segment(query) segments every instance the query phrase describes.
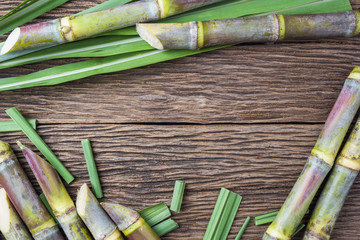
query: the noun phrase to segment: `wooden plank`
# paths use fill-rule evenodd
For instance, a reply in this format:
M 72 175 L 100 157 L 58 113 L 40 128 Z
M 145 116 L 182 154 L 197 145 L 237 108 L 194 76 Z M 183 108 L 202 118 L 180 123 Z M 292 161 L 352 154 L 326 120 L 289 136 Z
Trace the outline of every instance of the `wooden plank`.
M 115 124 L 59 125 L 40 125 L 38 132 L 76 177 L 76 181 L 69 186 L 70 196 L 75 197 L 78 187 L 89 182 L 83 157 L 80 140 L 87 138 L 91 138 L 105 196 L 104 201 L 116 201 L 138 209 L 163 201 L 170 205 L 174 180 L 181 179 L 188 183 L 182 212 L 173 216 L 182 227 L 163 239 L 202 239 L 220 188 L 225 187 L 238 193 L 244 197 L 229 239 L 234 238 L 246 216 L 252 216 L 279 209 L 298 176 L 322 127 L 322 124 L 302 124 L 212 125 L 208 126 L 176 125 L 161 126 L 153 125 L 119 125 Z M 333 239 L 342 240 L 358 240 L 360 236 L 356 222 L 360 222 L 360 204 L 352 204 L 360 202 L 360 182 L 358 178 L 355 183 L 343 210 L 333 235 Z M 7 133 L 1 135 L 1 140 L 9 142 L 15 149 L 28 173 L 29 169 L 15 146 L 16 139 L 28 144 L 30 143 L 22 133 Z M 252 221 L 243 239 L 260 239 L 267 226 L 256 227 Z M 30 174 L 32 182 L 34 177 Z
M 139 123 L 150 122 L 159 123 L 163 122 L 178 123 L 265 123 L 269 122 L 278 123 L 300 122 L 317 123 L 324 122 L 334 103 L 345 79 L 355 65 L 360 65 L 358 57 L 360 53 L 359 42 L 360 36 L 352 39 L 345 39 L 314 41 L 299 43 L 263 44 L 239 45 L 225 49 L 122 72 L 91 77 L 81 80 L 56 86 L 1 92 L 1 108 L 17 106 L 30 117 L 39 119 L 43 123 Z M 6 77 L 29 73 L 56 65 L 77 61 L 67 59 L 50 61 L 0 71 L 0 77 Z M 34 21 L 39 21 L 74 13 L 93 4 L 83 0 L 71 1 Z M 0 6 L 2 12 L 15 4 L 11 0 Z M 2 111 L 0 120 L 8 119 Z
M 122 72 L 91 77 L 62 85 L 13 91 L 1 92 L 1 107 L 5 108 L 16 106 L 30 117 L 39 119 L 42 123 L 91 123 L 100 122 L 104 123 L 161 122 L 216 123 L 313 122 L 324 122 L 334 103 L 345 79 L 357 63 L 360 50 L 358 43 L 359 37 L 349 40 L 299 44 L 253 45 L 238 46 L 212 52 Z M 26 71 L 33 71 L 40 67 L 53 65 L 59 61 L 51 61 L 41 64 L 1 71 L 0 76 L 7 76 Z M 0 115 L 1 120 L 6 120 L 3 111 Z M 47 109 L 51 104 L 51 112 Z M 60 61 L 64 63 L 69 60 Z

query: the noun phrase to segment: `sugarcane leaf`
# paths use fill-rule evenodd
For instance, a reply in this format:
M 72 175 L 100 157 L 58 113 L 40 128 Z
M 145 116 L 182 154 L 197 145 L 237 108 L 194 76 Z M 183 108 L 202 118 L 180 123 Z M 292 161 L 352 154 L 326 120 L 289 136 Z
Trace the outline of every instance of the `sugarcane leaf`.
M 306 4 L 300 6 L 298 2 L 305 2 L 300 0 L 296 0 L 297 6 L 292 1 L 284 4 L 279 0 L 272 1 L 278 7 L 275 7 L 270 4 L 265 8 L 261 8 L 262 4 L 261 0 L 246 2 L 242 0 L 231 0 L 222 2 L 195 10 L 167 19 L 162 20 L 162 22 L 183 22 L 195 20 L 203 20 L 237 17 L 248 15 L 263 15 L 276 12 L 284 14 L 315 13 L 321 13 L 351 10 L 350 2 L 346 0 L 306 0 Z M 51 47 L 45 50 L 37 49 L 31 49 L 23 51 L 11 53 L 0 56 L 0 63 L 6 61 L 5 63 L 0 64 L 0 69 L 47 60 L 60 58 L 73 57 L 100 57 L 126 53 L 125 48 L 130 52 L 151 49 L 150 46 L 143 42 L 126 44 L 126 48 L 118 47 L 116 49 L 106 48 L 102 48 L 103 44 L 107 44 L 108 39 L 100 39 L 98 40 L 90 41 L 91 46 L 88 51 L 83 52 L 83 49 L 89 47 L 87 40 L 78 41 L 77 43 L 70 43 L 58 46 Z M 134 27 L 130 27 L 112 31 L 102 34 L 105 35 L 138 35 Z M 116 4 L 124 4 L 127 0 L 109 0 L 107 6 L 113 6 Z M 104 6 L 97 9 L 98 5 L 88 10 L 101 10 Z M 17 58 L 11 62 L 6 60 Z M 38 52 L 34 54 L 27 54 L 32 52 Z M 280 9 L 282 10 L 272 11 L 275 9 Z M 25 54 L 25 57 L 18 57 Z M 64 51 L 63 56 L 60 52 Z M 271 12 L 266 12 L 267 9 Z M 73 50 L 72 54 L 70 49 Z
M 132 1 L 133 0 L 110 0 L 78 13 L 79 14 L 80 14 L 97 11 L 108 8 L 125 4 Z M 43 49 L 50 48 L 52 47 L 41 47 L 43 48 L 29 49 L 21 51 L 13 52 L 3 55 L 0 56 L 0 62 L 4 62 L 4 61 L 28 54 L 28 53 L 37 52 L 41 51 Z M 4 42 L 0 42 L 0 50 L 1 50 L 4 44 Z M 47 54 L 47 52 L 43 52 L 42 54 Z M 50 59 L 45 57 L 44 55 L 44 59 Z M 22 61 L 20 58 L 18 62 Z M 29 1 L 31 0 L 26 0 Z M 38 1 L 40 0 L 35 0 Z M 23 63 L 26 64 L 28 63 Z
M 27 2 L 20 7 L 19 7 L 11 14 L 4 18 L 0 22 L 0 35 L 10 31 L 23 24 L 27 22 L 60 5 L 68 1 L 69 0 L 34 0 L 30 2 Z
M 95 6 L 80 12 L 74 15 L 76 15 L 83 14 L 97 11 L 110 8 L 117 6 L 118 6 L 134 1 L 132 0 L 109 0 L 105 2 L 97 5 Z
M 23 6 L 32 1 L 33 0 L 25 0 L 25 1 L 21 3 L 13 9 L 11 10 L 6 14 L 0 17 L 0 21 L 1 21 L 8 17 L 14 13 L 20 10 Z M 35 0 L 32 2 L 34 2 L 39 0 Z
M 214 4 L 184 13 L 155 22 L 173 23 L 177 23 L 193 21 L 205 21 L 217 19 L 223 19 L 257 15 L 257 16 L 275 13 L 288 14 L 303 14 L 339 12 L 350 10 L 352 9 L 349 0 L 298 0 L 288 1 L 278 0 L 266 1 L 260 0 L 244 1 L 238 0 L 236 1 L 226 1 Z M 116 30 L 105 33 L 103 35 L 138 35 L 134 26 Z
M 100 57 L 116 55 L 124 53 L 155 49 L 139 37 L 130 36 L 132 37 L 120 36 L 104 36 L 104 37 L 73 42 L 48 48 L 40 51 L 38 51 L 21 56 L 2 62 L 0 57 L 0 69 L 38 62 L 53 59 L 77 57 Z
M 223 47 L 223 46 L 208 48 L 200 51 L 178 50 L 172 50 L 164 51 L 154 50 L 117 55 L 100 59 L 86 61 L 54 67 L 37 72 L 28 75 L 1 79 L 0 86 L 0 91 L 21 88 L 57 84 L 82 78 L 93 75 L 118 71 L 129 69 L 168 60 L 216 49 Z M 245 1 L 233 1 L 227 3 L 225 8 L 219 8 L 217 4 L 207 8 L 202 9 L 198 14 L 205 19 L 208 17 L 213 18 L 215 13 L 222 19 L 225 15 L 233 16 L 232 10 L 237 8 L 235 16 L 243 14 L 244 16 L 251 15 L 262 15 L 269 14 L 273 12 L 284 13 L 291 12 L 291 14 L 305 14 L 314 11 L 313 9 L 319 13 L 325 13 L 333 11 L 352 10 L 348 0 L 296 0 L 292 1 L 272 0 L 268 0 L 265 5 L 263 1 L 259 0 Z M 183 15 L 183 20 L 188 21 L 187 16 Z M 213 8 L 218 8 L 217 13 Z
M 151 50 L 126 54 L 122 54 L 104 58 L 85 61 L 69 64 L 59 66 L 47 69 L 23 76 L 6 78 L 1 79 L 0 87 L 0 91 L 28 87 L 51 85 L 53 85 L 79 79 L 94 75 L 130 69 L 151 64 L 200 53 L 205 52 L 224 47 L 225 46 L 215 46 L 217 47 L 206 48 L 198 51 L 186 50 Z

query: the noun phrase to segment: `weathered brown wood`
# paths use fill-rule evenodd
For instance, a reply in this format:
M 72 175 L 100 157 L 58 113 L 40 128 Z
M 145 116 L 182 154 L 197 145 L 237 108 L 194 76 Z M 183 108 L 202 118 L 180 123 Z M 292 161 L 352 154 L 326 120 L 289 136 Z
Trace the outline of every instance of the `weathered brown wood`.
M 181 224 L 181 228 L 163 239 L 202 239 L 205 230 L 220 188 L 226 187 L 242 195 L 243 200 L 229 239 L 234 239 L 235 235 L 246 216 L 252 216 L 278 209 L 287 195 L 300 172 L 322 127 L 322 124 L 308 125 L 296 124 L 222 125 L 200 126 L 185 125 L 169 126 L 99 124 L 85 125 L 40 125 L 39 133 L 64 163 L 76 175 L 76 180 L 69 188 L 72 197 L 75 197 L 77 188 L 89 181 L 82 153 L 80 140 L 87 138 L 91 138 L 106 200 L 117 201 L 138 209 L 163 201 L 169 204 L 171 200 L 174 181 L 180 178 L 188 183 L 182 212 L 173 217 Z M 358 179 L 352 189 L 334 232 L 333 239 L 342 240 L 354 240 L 360 237 L 356 222 L 360 219 L 360 183 Z M 20 140 L 34 148 L 21 133 L 1 134 L 1 139 L 12 144 L 20 160 L 29 172 L 29 168 L 15 145 L 15 140 Z M 256 227 L 252 221 L 243 239 L 260 239 L 265 227 Z M 33 176 L 30 172 L 31 180 L 35 182 Z
M 170 204 L 174 180 L 183 179 L 188 183 L 182 212 L 173 216 L 182 227 L 163 239 L 202 239 L 220 188 L 226 187 L 240 194 L 244 197 L 229 238 L 233 240 L 246 216 L 252 216 L 279 209 L 298 176 L 346 77 L 355 65 L 359 64 L 359 37 L 351 39 L 325 40 L 296 43 L 240 45 L 225 49 L 113 74 L 106 74 L 56 86 L 27 89 L 0 93 L 0 120 L 9 120 L 4 112 L 6 108 L 16 106 L 26 117 L 40 119 L 39 133 L 77 178 L 68 188 L 73 198 L 82 183 L 89 181 L 80 142 L 84 138 L 91 138 L 105 194 L 105 200 L 116 201 L 138 209 L 163 201 Z M 353 187 L 342 212 L 333 235 L 336 240 L 358 240 L 360 236 L 357 226 L 360 221 L 360 182 L 358 178 Z M 62 6 L 34 20 L 36 22 L 72 14 L 104 1 L 71 0 Z M 0 71 L 0 77 L 14 76 L 77 60 L 56 60 Z M 9 142 L 16 150 L 15 141 L 20 140 L 33 147 L 22 133 L 0 133 L 0 139 Z M 267 226 L 257 227 L 251 222 L 243 239 L 250 240 L 260 239 Z M 22 0 L 0 0 L 0 15 L 9 10 Z M 40 190 L 20 153 L 16 151 L 35 185 Z M 351 0 L 355 9 L 360 7 L 360 0 Z M 198 123 L 211 125 L 193 125 Z
M 360 53 L 359 42 L 360 36 L 352 39 L 327 40 L 303 43 L 294 43 L 246 45 L 240 45 L 225 49 L 122 72 L 91 77 L 81 80 L 56 86 L 35 88 L 15 91 L 1 92 L 1 107 L 6 108 L 17 104 L 22 109 L 19 99 L 25 99 L 28 104 L 27 114 L 31 117 L 36 117 L 43 123 L 57 122 L 62 123 L 100 122 L 104 123 L 157 122 L 221 123 L 280 122 L 324 122 L 346 77 L 354 66 L 360 63 L 358 57 Z M 41 69 L 70 62 L 68 60 L 55 60 L 0 71 L 0 77 L 5 77 L 28 73 Z M 84 8 L 81 0 L 70 2 L 40 18 L 42 20 L 56 16 L 70 14 Z M 46 106 L 51 103 L 51 112 L 39 106 Z M 5 115 L 1 112 L 0 119 L 5 119 Z

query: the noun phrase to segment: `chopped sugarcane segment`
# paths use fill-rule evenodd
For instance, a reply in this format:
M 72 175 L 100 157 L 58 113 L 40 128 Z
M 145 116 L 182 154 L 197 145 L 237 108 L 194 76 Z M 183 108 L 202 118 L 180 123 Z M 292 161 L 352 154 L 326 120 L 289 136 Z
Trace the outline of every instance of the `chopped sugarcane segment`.
M 6 240 L 31 240 L 32 238 L 26 227 L 20 218 L 9 199 L 5 190 L 5 189 L 1 188 L 0 191 L 0 230 L 4 236 Z
M 320 14 L 298 15 L 285 15 L 275 14 L 266 16 L 225 19 L 206 21 L 197 21 L 182 23 L 137 23 L 137 31 L 142 38 L 155 48 L 160 49 L 190 49 L 194 50 L 212 46 L 250 42 L 273 42 L 285 40 L 304 39 L 312 39 L 342 37 L 352 37 L 359 34 L 360 26 L 360 12 L 356 10 L 337 13 Z
M 353 130 L 344 147 L 337 158 L 335 165 L 323 190 L 317 202 L 307 227 L 304 239 L 308 240 L 313 239 L 330 239 L 332 230 L 333 230 L 337 219 L 343 206 L 347 196 L 359 172 L 360 168 L 360 118 L 359 118 Z
M 3 186 L 15 208 L 31 233 L 34 239 L 38 240 L 53 239 L 57 239 L 61 240 L 64 239 L 55 222 L 38 196 L 35 191 L 24 171 L 20 165 L 13 151 L 9 145 L 1 141 L 0 142 L 0 184 Z
M 183 12 L 213 3 L 221 1 L 222 0 L 195 0 L 189 1 L 167 0 L 142 0 L 111 8 L 88 13 L 70 16 L 65 17 L 49 21 L 20 27 L 13 30 L 5 42 L 0 53 L 4 54 L 17 51 L 35 48 L 57 45 L 82 39 L 97 35 L 109 31 L 133 25 L 139 22 L 157 20 Z
M 101 205 L 105 210 L 118 227 L 123 233 L 127 239 L 132 240 L 160 240 L 159 236 L 155 232 L 136 211 L 119 204 L 109 203 L 101 203 Z
M 338 98 L 330 113 L 323 129 L 306 163 L 304 168 L 276 218 L 269 227 L 263 237 L 263 240 L 272 240 L 276 239 L 285 240 L 289 240 L 298 227 L 317 191 L 333 165 L 337 154 L 349 127 L 360 105 L 360 68 L 356 66 L 345 82 Z
M 22 151 L 34 174 L 45 196 L 46 203 L 48 203 L 52 211 L 55 217 L 60 224 L 65 234 L 69 240 L 83 240 L 92 239 L 92 238 L 85 225 L 78 215 L 73 201 L 69 195 L 56 170 L 46 161 L 18 141 L 18 144 Z
M 122 236 L 116 225 L 101 206 L 97 199 L 93 194 L 86 184 L 83 184 L 78 193 L 76 204 L 76 208 L 79 215 L 86 225 L 91 233 L 95 240 L 123 240 Z

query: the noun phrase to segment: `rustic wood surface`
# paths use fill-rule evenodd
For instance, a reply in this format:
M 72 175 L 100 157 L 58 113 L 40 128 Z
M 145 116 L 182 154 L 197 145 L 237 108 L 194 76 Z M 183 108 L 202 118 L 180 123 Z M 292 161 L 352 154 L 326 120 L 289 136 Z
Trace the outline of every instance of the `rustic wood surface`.
M 247 216 L 254 216 L 279 209 L 298 176 L 336 99 L 345 79 L 355 65 L 360 65 L 360 37 L 349 39 L 324 40 L 295 43 L 239 45 L 233 47 L 117 73 L 95 76 L 61 85 L 4 92 L 0 93 L 0 120 L 8 120 L 5 109 L 15 106 L 28 118 L 39 119 L 39 134 L 77 178 L 69 187 L 70 195 L 75 198 L 78 186 L 89 181 L 80 141 L 86 138 L 91 138 L 105 196 L 104 200 L 118 202 L 139 209 L 163 201 L 170 205 L 174 180 L 181 179 L 188 182 L 182 212 L 172 217 L 182 226 L 162 239 L 202 239 L 220 188 L 225 187 L 243 196 L 243 200 L 228 239 L 233 239 Z M 332 240 L 360 240 L 360 180 L 356 179 L 335 228 Z M 75 13 L 103 1 L 70 0 L 69 2 L 37 19 L 34 22 Z M 0 77 L 14 76 L 27 73 L 76 60 L 65 59 L 29 65 L 0 71 Z M 12 144 L 38 192 L 38 186 L 23 157 L 15 146 L 16 140 L 20 140 L 34 148 L 22 133 L 1 133 L 0 139 Z M 267 226 L 256 227 L 252 220 L 243 238 L 247 240 L 260 239 Z M 0 16 L 20 2 L 20 0 L 0 0 Z M 360 0 L 352 1 L 354 8 L 360 8 Z

